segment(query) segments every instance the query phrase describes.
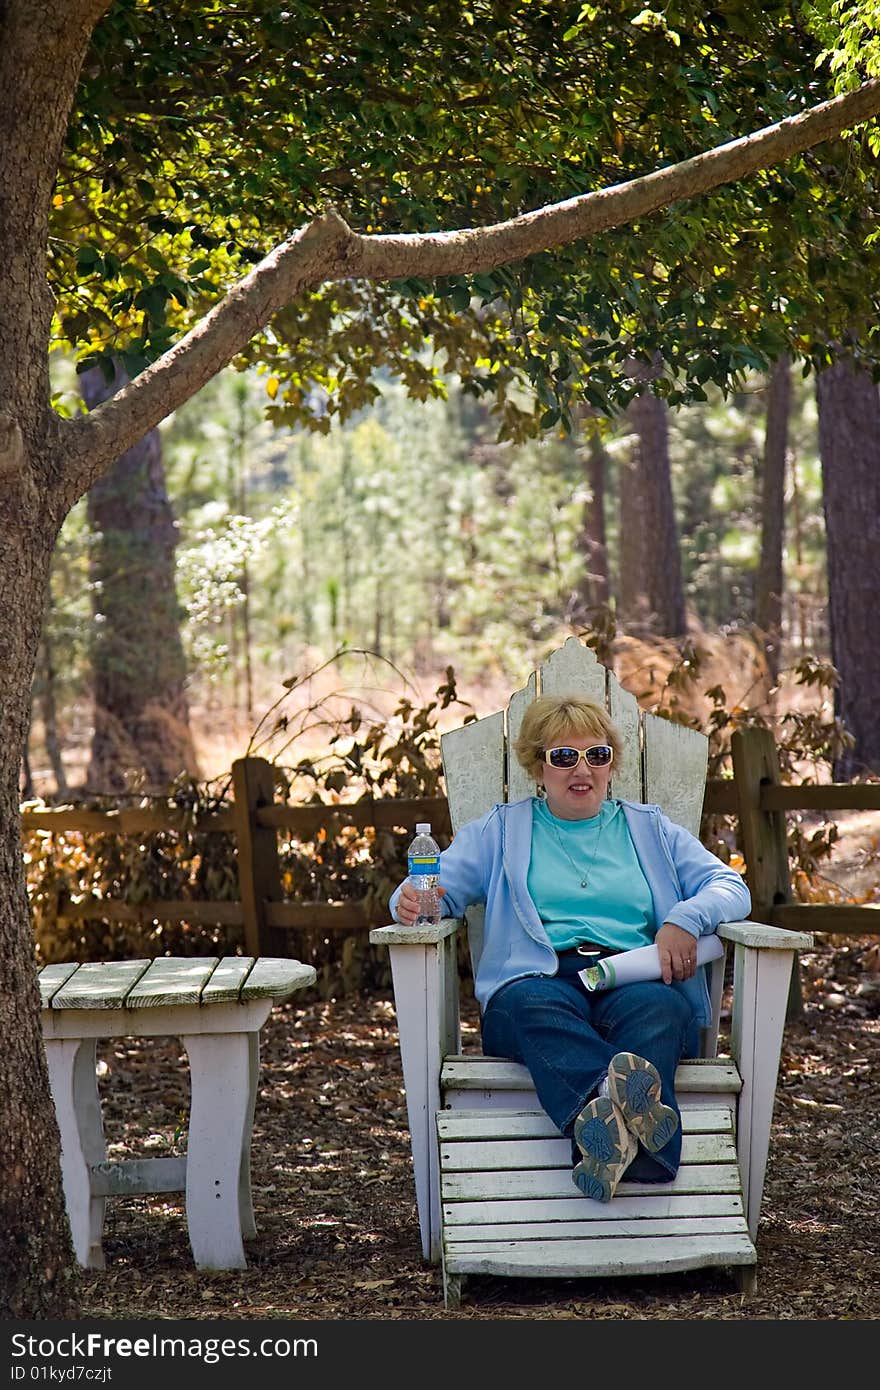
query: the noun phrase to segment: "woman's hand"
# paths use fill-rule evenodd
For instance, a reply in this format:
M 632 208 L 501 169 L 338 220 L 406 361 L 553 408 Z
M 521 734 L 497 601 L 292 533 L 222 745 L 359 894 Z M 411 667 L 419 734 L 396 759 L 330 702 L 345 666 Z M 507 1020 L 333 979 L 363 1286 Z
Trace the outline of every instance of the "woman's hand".
M 673 979 L 681 981 L 692 977 L 697 967 L 696 962 L 697 940 L 691 933 L 671 922 L 664 922 L 654 939 L 659 951 L 662 980 L 669 985 Z
M 419 914 L 420 902 L 420 895 L 407 880 L 402 888 L 397 903 L 395 913 L 397 921 L 403 925 L 412 926 L 415 922 Z M 436 891 L 441 899 L 447 890 L 438 885 Z

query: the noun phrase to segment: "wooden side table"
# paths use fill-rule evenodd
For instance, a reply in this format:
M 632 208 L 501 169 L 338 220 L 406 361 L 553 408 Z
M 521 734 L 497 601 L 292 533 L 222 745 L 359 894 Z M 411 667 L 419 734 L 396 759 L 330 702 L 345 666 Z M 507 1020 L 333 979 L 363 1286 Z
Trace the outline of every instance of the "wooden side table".
M 102 1235 L 106 1197 L 185 1191 L 188 1232 L 195 1262 L 200 1269 L 246 1268 L 243 1238 L 255 1236 L 250 1180 L 250 1147 L 259 1071 L 259 1031 L 275 1003 L 316 981 L 316 969 L 294 960 L 259 957 L 213 957 L 50 965 L 39 971 L 44 1045 L 61 1138 L 63 1186 L 77 1259 L 86 1267 L 103 1269 Z M 95 1067 L 97 1038 L 178 1035 L 189 1055 L 191 1100 L 186 1157 L 108 1162 Z

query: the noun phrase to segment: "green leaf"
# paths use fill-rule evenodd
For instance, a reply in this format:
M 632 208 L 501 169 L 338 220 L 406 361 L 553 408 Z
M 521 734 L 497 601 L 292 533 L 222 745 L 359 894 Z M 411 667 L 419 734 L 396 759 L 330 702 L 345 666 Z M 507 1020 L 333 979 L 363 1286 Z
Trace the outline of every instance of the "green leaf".
M 165 319 L 165 308 L 168 296 L 168 292 L 161 285 L 150 285 L 139 291 L 134 300 L 135 307 L 144 310 L 153 323 L 159 325 L 163 324 Z
M 473 288 L 482 296 L 485 302 L 497 297 L 500 291 L 498 284 L 492 275 L 488 274 L 476 274 L 472 280 Z
M 77 265 L 80 270 L 86 272 L 92 272 L 102 261 L 101 255 L 97 248 L 90 244 L 86 244 L 78 248 L 77 253 Z

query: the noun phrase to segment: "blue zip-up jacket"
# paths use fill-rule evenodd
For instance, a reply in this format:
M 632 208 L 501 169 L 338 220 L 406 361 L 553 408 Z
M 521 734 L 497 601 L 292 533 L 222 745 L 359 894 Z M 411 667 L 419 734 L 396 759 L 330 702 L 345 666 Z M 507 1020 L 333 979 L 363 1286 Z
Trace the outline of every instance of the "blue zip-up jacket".
M 449 847 L 441 853 L 439 882 L 444 889 L 443 914 L 459 918 L 471 904 L 485 903 L 483 946 L 475 978 L 475 994 L 482 1012 L 495 991 L 518 977 L 556 974 L 558 959 L 526 885 L 531 851 L 533 796 L 512 803 L 496 805 L 486 814 L 460 828 Z M 658 806 L 620 800 L 636 853 L 652 894 L 656 930 L 665 922 L 672 922 L 698 937 L 715 931 L 719 923 L 744 919 L 752 907 L 749 892 L 741 876 L 706 849 L 694 835 L 665 816 Z M 690 980 L 672 982 L 691 1002 L 695 1023 L 704 1028 L 710 1022 L 711 1010 L 704 968 L 700 968 Z M 391 896 L 390 907 L 394 915 L 402 883 Z

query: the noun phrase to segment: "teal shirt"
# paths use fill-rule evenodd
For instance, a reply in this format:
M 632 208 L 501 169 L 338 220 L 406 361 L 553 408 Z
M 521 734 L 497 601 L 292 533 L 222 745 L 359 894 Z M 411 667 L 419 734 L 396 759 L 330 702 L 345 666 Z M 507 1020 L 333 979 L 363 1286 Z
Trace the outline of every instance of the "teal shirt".
M 619 951 L 652 944 L 655 933 L 652 894 L 639 862 L 619 801 L 605 801 L 597 817 L 574 821 L 554 817 L 543 799 L 535 802 L 527 887 L 555 950 L 563 951 L 586 940 Z

